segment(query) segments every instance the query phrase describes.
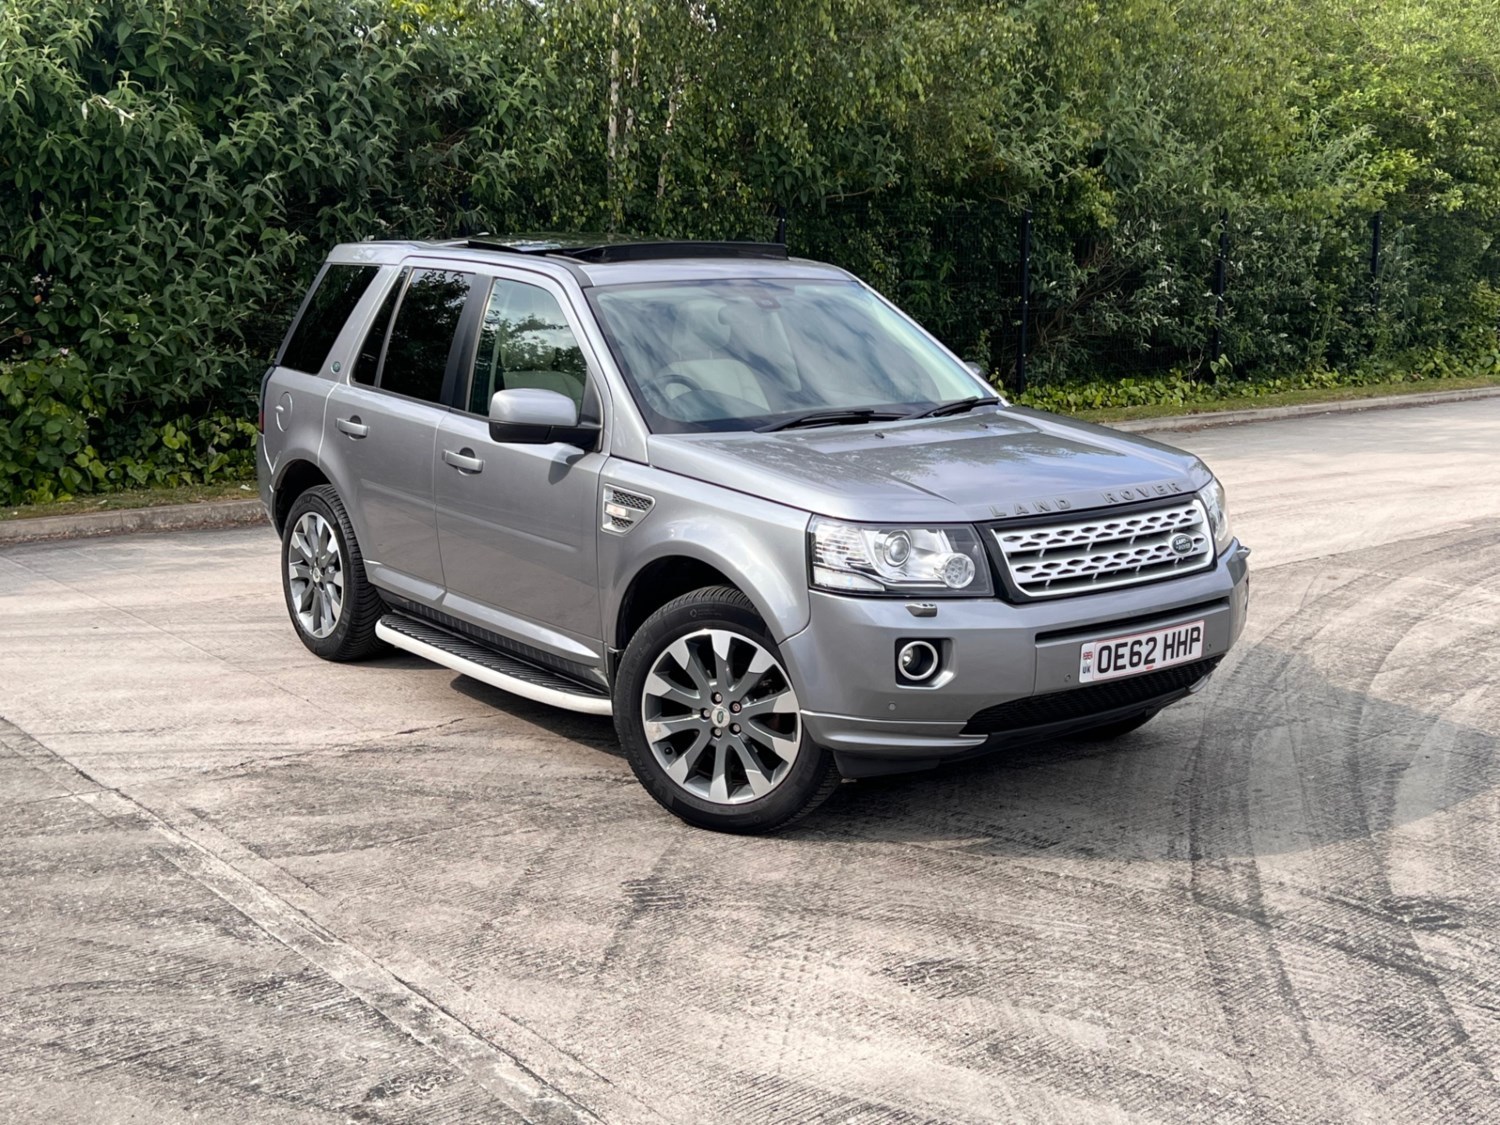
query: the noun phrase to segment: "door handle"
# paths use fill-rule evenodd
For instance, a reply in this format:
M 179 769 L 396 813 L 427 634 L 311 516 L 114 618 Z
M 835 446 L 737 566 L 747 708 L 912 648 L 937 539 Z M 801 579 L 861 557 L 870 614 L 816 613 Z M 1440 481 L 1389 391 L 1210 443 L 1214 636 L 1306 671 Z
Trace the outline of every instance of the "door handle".
M 368 435 L 369 429 L 368 425 L 361 423 L 357 415 L 349 418 L 336 418 L 336 427 L 344 433 L 354 438 L 362 438 Z
M 482 459 L 472 455 L 472 450 L 466 449 L 460 451 L 444 450 L 443 455 L 444 462 L 463 472 L 476 474 L 482 471 L 484 463 Z

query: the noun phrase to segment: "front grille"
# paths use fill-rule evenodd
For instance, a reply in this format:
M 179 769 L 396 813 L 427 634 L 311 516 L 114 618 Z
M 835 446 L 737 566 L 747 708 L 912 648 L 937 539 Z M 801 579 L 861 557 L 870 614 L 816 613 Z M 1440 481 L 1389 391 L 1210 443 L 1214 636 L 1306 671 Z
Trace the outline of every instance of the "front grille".
M 1169 506 L 1127 514 L 1100 513 L 1092 518 L 1022 527 L 1002 526 L 991 529 L 1015 590 L 1027 598 L 1052 598 L 1139 584 L 1201 569 L 1212 560 L 1212 537 L 1204 508 L 1197 498 Z M 1173 548 L 1174 541 L 1187 548 L 1184 552 Z
M 1213 670 L 1223 657 L 1212 658 L 1117 680 L 1013 700 L 987 708 L 973 715 L 964 729 L 964 734 L 995 734 L 1087 718 L 1127 707 L 1186 689 Z

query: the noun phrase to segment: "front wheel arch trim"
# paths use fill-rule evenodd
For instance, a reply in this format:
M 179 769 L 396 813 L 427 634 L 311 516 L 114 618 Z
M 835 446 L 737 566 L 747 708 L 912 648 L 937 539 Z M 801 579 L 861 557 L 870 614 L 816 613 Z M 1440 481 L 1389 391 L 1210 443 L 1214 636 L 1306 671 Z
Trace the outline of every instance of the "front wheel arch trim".
M 612 646 L 623 651 L 630 639 L 625 630 L 629 606 L 638 584 L 653 568 L 674 562 L 688 563 L 696 567 L 707 567 L 721 576 L 721 582 L 737 590 L 749 599 L 773 640 L 779 645 L 788 637 L 806 628 L 806 605 L 793 624 L 786 613 L 778 614 L 773 611 L 770 601 L 744 571 L 722 555 L 682 541 L 673 541 L 663 545 L 665 549 L 639 560 L 629 576 L 620 586 L 620 596 L 613 609 L 610 622 Z

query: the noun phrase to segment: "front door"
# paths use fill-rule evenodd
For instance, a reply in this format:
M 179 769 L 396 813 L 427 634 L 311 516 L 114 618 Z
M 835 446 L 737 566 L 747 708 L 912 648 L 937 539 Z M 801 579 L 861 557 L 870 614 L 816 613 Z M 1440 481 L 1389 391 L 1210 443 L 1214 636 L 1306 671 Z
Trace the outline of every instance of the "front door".
M 525 387 L 545 388 L 568 395 L 587 415 L 599 412 L 597 393 L 589 387 L 588 365 L 560 288 L 540 278 L 524 281 L 500 277 L 492 279 L 461 404 L 439 423 L 435 463 L 439 540 L 451 611 L 503 632 L 523 632 L 530 643 L 575 662 L 592 663 L 602 655 L 596 536 L 599 524 L 599 474 L 605 456 L 559 443 L 536 445 L 495 443 L 489 436 L 488 405 L 494 391 Z

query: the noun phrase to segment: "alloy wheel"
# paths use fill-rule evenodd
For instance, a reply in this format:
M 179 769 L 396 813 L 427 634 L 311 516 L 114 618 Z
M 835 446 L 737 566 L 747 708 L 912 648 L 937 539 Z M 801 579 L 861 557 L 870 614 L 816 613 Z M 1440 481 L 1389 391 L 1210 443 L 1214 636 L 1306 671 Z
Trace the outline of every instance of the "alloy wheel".
M 800 706 L 784 667 L 765 647 L 741 633 L 711 627 L 678 638 L 658 656 L 646 678 L 640 704 L 646 739 L 656 760 L 674 783 L 700 799 L 720 804 L 739 804 L 766 796 L 785 779 L 797 757 L 802 741 Z
M 321 639 L 332 633 L 341 618 L 344 596 L 344 572 L 342 554 L 332 525 L 317 511 L 307 511 L 298 520 L 293 529 L 288 546 L 289 587 L 295 615 L 301 628 L 312 638 Z

